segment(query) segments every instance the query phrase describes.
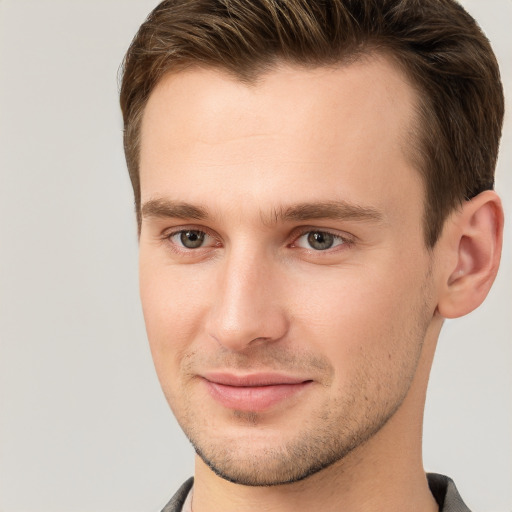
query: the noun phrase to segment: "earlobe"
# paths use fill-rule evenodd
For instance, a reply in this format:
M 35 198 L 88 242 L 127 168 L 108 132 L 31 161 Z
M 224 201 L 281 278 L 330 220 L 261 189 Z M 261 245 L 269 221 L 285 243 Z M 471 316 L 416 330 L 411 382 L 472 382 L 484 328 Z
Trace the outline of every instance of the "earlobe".
M 467 314 L 478 307 L 483 301 L 487 295 L 497 274 L 501 254 L 503 227 L 503 211 L 500 199 L 494 191 L 485 191 L 463 204 L 461 209 L 446 221 L 451 224 L 443 232 L 442 238 L 447 237 L 442 243 L 444 251 L 440 253 L 441 258 L 446 257 L 449 261 L 449 266 L 443 279 L 442 288 L 438 304 L 438 313 L 445 318 L 455 318 Z

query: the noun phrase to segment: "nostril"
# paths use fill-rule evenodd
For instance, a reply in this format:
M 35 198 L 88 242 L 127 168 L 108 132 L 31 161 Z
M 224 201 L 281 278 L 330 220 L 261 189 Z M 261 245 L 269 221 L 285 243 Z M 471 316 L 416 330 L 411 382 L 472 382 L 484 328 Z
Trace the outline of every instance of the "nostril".
M 268 337 L 257 337 L 250 341 L 251 344 L 258 341 L 266 342 L 267 341 L 271 339 Z

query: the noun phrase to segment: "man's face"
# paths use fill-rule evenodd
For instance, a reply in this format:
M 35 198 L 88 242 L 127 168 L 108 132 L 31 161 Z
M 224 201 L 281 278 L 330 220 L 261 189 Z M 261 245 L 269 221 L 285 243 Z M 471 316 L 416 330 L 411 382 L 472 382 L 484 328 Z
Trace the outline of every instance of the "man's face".
M 374 58 L 344 67 L 309 70 L 283 66 L 267 74 L 254 85 L 245 85 L 218 71 L 194 69 L 165 77 L 152 93 L 143 118 L 140 167 L 143 216 L 140 239 L 141 296 L 149 340 L 158 376 L 172 410 L 204 461 L 225 478 L 249 485 L 275 484 L 298 480 L 335 462 L 373 437 L 406 399 L 431 328 L 435 307 L 430 256 L 423 243 L 423 184 L 406 155 L 414 119 L 415 93 L 402 76 L 386 60 Z

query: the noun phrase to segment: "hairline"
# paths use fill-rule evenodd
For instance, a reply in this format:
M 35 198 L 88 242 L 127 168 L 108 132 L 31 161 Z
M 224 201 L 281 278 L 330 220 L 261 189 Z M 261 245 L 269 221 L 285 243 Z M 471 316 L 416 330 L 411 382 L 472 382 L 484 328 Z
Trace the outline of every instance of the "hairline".
M 431 251 L 439 237 L 432 239 L 429 227 L 428 159 L 423 153 L 425 146 L 425 128 L 428 121 L 437 121 L 429 107 L 430 99 L 419 81 L 415 79 L 409 67 L 400 59 L 399 50 L 387 41 L 379 44 L 378 40 L 368 40 L 357 47 L 348 50 L 335 58 L 320 60 L 313 62 L 303 62 L 277 55 L 267 61 L 255 64 L 243 70 L 235 69 L 226 64 L 210 62 L 202 62 L 191 59 L 175 62 L 170 69 L 163 71 L 154 83 L 137 110 L 133 115 L 129 127 L 136 135 L 135 144 L 131 149 L 135 154 L 136 169 L 130 169 L 130 173 L 135 172 L 137 177 L 138 193 L 136 200 L 136 213 L 139 236 L 142 224 L 140 169 L 141 137 L 144 114 L 151 95 L 167 77 L 191 70 L 212 70 L 226 74 L 236 81 L 249 87 L 254 86 L 268 74 L 276 70 L 281 66 L 288 66 L 311 71 L 322 68 L 330 68 L 347 67 L 361 61 L 383 58 L 401 75 L 414 92 L 415 101 L 412 106 L 410 125 L 404 128 L 399 144 L 404 156 L 419 175 L 423 189 L 423 213 L 422 218 L 425 246 Z M 408 133 L 413 136 L 406 140 Z M 452 211 L 458 206 L 453 205 Z

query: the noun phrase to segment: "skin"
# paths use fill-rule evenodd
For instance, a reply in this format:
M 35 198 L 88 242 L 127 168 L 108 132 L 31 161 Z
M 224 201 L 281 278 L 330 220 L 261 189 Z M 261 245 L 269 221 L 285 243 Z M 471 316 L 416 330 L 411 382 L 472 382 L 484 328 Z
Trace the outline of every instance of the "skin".
M 498 248 L 490 256 L 483 233 L 499 248 L 501 213 L 499 200 L 489 191 L 452 215 L 434 251 L 425 248 L 422 227 L 424 188 L 407 155 L 407 138 L 413 125 L 416 92 L 386 58 L 373 57 L 345 67 L 305 69 L 283 64 L 248 86 L 217 70 L 195 68 L 163 78 L 152 93 L 143 117 L 140 163 L 143 220 L 140 237 L 140 288 L 146 326 L 156 370 L 167 399 L 182 428 L 197 449 L 193 511 L 315 510 L 320 496 L 323 511 L 346 510 L 438 510 L 428 488 L 421 460 L 421 424 L 429 371 L 443 316 L 457 316 L 481 303 L 497 269 Z M 209 378 L 218 372 L 238 377 L 272 373 L 307 383 L 269 406 L 248 399 L 240 408 L 216 400 Z M 183 246 L 183 232 L 205 238 L 195 249 Z M 309 237 L 313 232 L 334 244 L 325 250 Z M 479 288 L 468 278 L 479 274 Z M 478 226 L 470 236 L 468 225 Z

